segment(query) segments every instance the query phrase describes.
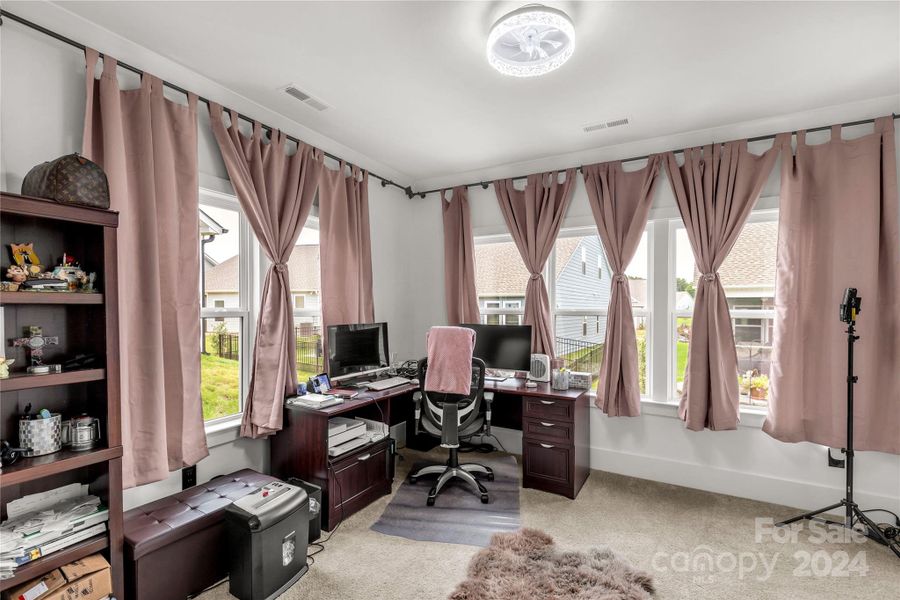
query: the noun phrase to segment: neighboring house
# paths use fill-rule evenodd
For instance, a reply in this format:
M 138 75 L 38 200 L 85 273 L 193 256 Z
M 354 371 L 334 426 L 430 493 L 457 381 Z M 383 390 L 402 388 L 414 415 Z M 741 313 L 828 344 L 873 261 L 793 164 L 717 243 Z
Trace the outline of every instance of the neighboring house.
M 320 280 L 319 247 L 315 245 L 297 245 L 294 249 L 288 262 L 288 271 L 292 297 L 292 306 L 296 309 L 316 309 L 320 307 Z M 237 306 L 239 301 L 238 286 L 239 279 L 238 266 L 238 257 L 234 256 L 217 264 L 206 256 L 205 284 L 206 306 L 210 308 L 224 308 Z
M 603 253 L 600 241 L 598 237 L 573 238 L 560 237 L 556 245 L 556 265 L 557 309 L 582 309 L 586 307 L 606 308 L 609 300 L 611 271 Z M 483 309 L 524 309 L 524 291 L 529 275 L 515 246 L 510 244 L 488 244 L 475 246 L 476 277 L 479 307 Z M 557 316 L 555 326 L 555 337 L 581 340 L 587 342 L 602 343 L 605 335 L 606 319 L 595 315 L 580 316 Z M 521 324 L 522 317 L 518 315 L 482 315 L 483 323 L 512 325 Z
M 730 309 L 736 310 L 761 309 L 765 310 L 774 308 L 778 223 L 774 221 L 746 223 L 744 229 L 718 272 Z M 772 343 L 774 320 L 766 318 L 735 318 L 735 342 L 768 346 Z M 693 299 L 684 292 L 678 292 L 676 298 L 677 310 L 693 310 Z M 694 284 L 699 280 L 699 273 L 695 269 Z

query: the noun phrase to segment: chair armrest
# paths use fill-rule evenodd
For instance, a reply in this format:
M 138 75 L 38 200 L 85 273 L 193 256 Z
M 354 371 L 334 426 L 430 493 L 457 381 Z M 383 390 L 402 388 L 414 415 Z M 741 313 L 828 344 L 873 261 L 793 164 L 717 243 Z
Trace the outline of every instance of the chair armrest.
M 494 397 L 494 392 L 486 391 L 483 395 L 485 403 L 485 435 L 491 435 L 491 426 L 492 404 Z
M 414 414 L 414 431 L 415 435 L 419 435 L 419 426 L 421 414 L 422 394 L 419 390 L 413 393 L 413 400 L 415 405 Z

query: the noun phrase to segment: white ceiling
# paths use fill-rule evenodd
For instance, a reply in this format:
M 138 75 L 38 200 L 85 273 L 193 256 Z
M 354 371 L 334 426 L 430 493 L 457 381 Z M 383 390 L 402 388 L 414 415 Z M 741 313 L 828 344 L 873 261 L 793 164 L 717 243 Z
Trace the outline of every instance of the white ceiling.
M 188 67 L 257 102 L 420 181 L 488 167 L 898 94 L 900 83 L 900 4 L 893 2 L 714 3 L 710 2 L 546 2 L 567 11 L 576 25 L 577 47 L 574 57 L 557 72 L 535 79 L 513 79 L 494 72 L 484 58 L 484 44 L 491 24 L 503 14 L 528 2 L 64 2 L 62 7 Z M 280 91 L 288 83 L 295 83 L 332 107 L 323 113 L 314 111 Z M 633 122 L 627 127 L 585 135 L 582 126 L 626 116 Z

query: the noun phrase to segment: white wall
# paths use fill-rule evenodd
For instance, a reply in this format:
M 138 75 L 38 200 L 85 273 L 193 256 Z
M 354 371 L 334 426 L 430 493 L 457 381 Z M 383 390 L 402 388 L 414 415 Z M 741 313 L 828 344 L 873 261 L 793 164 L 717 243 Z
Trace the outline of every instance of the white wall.
M 592 410 L 592 467 L 672 483 L 807 508 L 828 504 L 842 495 L 843 471 L 825 467 L 824 449 L 811 444 L 783 444 L 760 432 L 760 418 L 746 415 L 738 432 L 687 432 L 670 407 L 648 405 L 640 419 L 610 419 Z M 83 58 L 77 50 L 8 21 L 0 32 L 0 189 L 18 192 L 25 173 L 37 163 L 80 149 L 84 95 Z M 441 212 L 436 196 L 409 200 L 397 188 L 383 188 L 373 179 L 370 190 L 376 318 L 390 322 L 390 343 L 401 359 L 424 355 L 424 335 L 430 325 L 445 323 Z M 665 150 L 695 144 L 870 117 L 897 111 L 898 98 L 889 98 L 686 134 L 516 165 L 507 165 L 415 185 L 417 189 L 526 173 Z M 26 16 L 204 94 L 356 161 L 354 153 L 256 105 L 160 56 L 80 20 L 53 5 L 10 3 L 6 6 Z M 862 505 L 900 508 L 900 457 L 877 453 L 859 453 L 857 463 L 857 492 Z M 198 465 L 198 482 L 243 467 L 267 470 L 268 445 L 266 441 L 236 439 L 234 428 L 210 435 L 211 456 Z M 205 109 L 200 111 L 200 168 L 203 187 L 229 192 L 224 170 L 208 129 Z M 475 187 L 469 191 L 476 234 L 505 232 L 493 191 Z M 126 508 L 180 490 L 180 473 L 174 473 L 168 480 L 126 491 Z M 564 226 L 593 225 L 583 185 L 579 183 Z M 674 204 L 666 182 L 654 202 L 653 217 L 674 216 Z M 763 191 L 763 204 L 777 203 L 778 179 L 777 169 Z M 402 182 L 403 176 L 365 159 L 361 164 Z M 504 443 L 512 449 L 520 447 L 520 437 L 505 431 Z
M 608 418 L 595 408 L 591 412 L 591 467 L 669 483 L 809 509 L 830 504 L 843 496 L 844 470 L 826 467 L 825 448 L 809 443 L 785 444 L 761 432 L 762 415 L 744 414 L 739 430 L 730 432 L 688 432 L 675 413 L 675 406 L 645 402 L 642 418 Z M 435 194 L 420 202 L 413 213 L 421 244 L 429 239 L 438 252 L 417 251 L 416 277 L 423 281 L 416 299 L 414 331 L 422 333 L 433 323 L 443 323 L 443 313 L 437 308 L 443 305 L 440 205 Z M 871 452 L 857 453 L 856 470 L 856 496 L 863 506 L 900 509 L 900 456 Z M 468 189 L 475 236 L 507 233 L 492 187 L 485 190 L 478 186 Z M 594 226 L 582 176 L 576 173 L 578 181 L 563 227 Z M 890 106 L 866 106 L 863 114 L 853 112 L 861 107 L 846 107 L 831 114 L 835 121 L 815 121 L 816 116 L 798 116 L 792 121 L 806 125 L 854 120 L 872 115 L 888 114 Z M 662 180 L 654 200 L 651 218 L 679 217 L 668 181 Z M 758 207 L 777 208 L 780 185 L 780 161 L 765 185 Z M 522 435 L 505 429 L 499 433 L 505 448 L 520 452 Z M 870 133 L 872 125 L 844 129 L 844 138 L 848 139 Z M 439 185 L 482 180 L 483 173 L 468 173 Z M 665 382 L 654 382 L 654 400 L 666 402 Z M 490 170 L 494 176 L 510 176 L 529 172 L 500 167 Z M 650 152 L 680 147 L 675 140 L 661 140 Z M 809 144 L 829 139 L 828 131 L 808 135 Z M 664 347 L 653 346 L 653 360 L 667 360 Z M 770 141 L 751 144 L 751 150 L 759 154 L 772 145 Z M 726 130 L 718 140 L 738 138 L 737 129 L 731 137 Z M 667 293 L 664 278 L 654 293 Z M 643 162 L 626 164 L 628 170 L 644 167 Z M 653 252 L 667 255 L 667 248 L 653 248 Z M 581 164 L 570 161 L 546 167 Z M 666 328 L 665 317 L 654 322 Z M 793 129 L 789 122 L 781 122 L 785 130 Z M 542 170 L 539 165 L 529 165 L 536 171 Z M 900 157 L 900 134 L 896 139 Z M 621 158 L 635 155 L 623 152 Z
M 18 193 L 25 175 L 35 164 L 81 150 L 84 104 L 84 57 L 78 50 L 6 19 L 0 33 L 0 190 Z M 376 318 L 390 322 L 390 346 L 402 357 L 412 356 L 410 322 L 404 314 L 411 278 L 403 263 L 408 258 L 406 232 L 410 230 L 407 209 L 410 202 L 402 191 L 394 187 L 382 188 L 377 179 L 370 180 L 370 216 L 373 233 L 373 268 L 375 279 Z M 149 63 L 156 64 L 156 74 L 198 91 L 210 85 L 200 75 L 187 73 L 165 59 L 72 18 L 63 17 L 55 26 L 47 21 L 48 17 L 60 18 L 59 11 L 48 5 L 35 7 L 50 13 L 33 17 L 39 22 L 65 31 L 68 26 L 70 35 L 103 51 L 114 44 L 119 46 L 122 60 L 150 69 Z M 268 441 L 238 438 L 235 426 L 208 433 L 210 456 L 198 464 L 198 483 L 243 467 L 267 472 L 269 464 Z M 233 193 L 210 128 L 207 109 L 202 103 L 199 108 L 199 165 L 201 186 L 226 193 Z M 126 509 L 181 490 L 181 473 L 173 472 L 167 480 L 126 490 L 124 500 Z M 213 98 L 272 124 L 284 118 L 247 105 L 246 101 L 221 88 Z M 338 143 L 306 138 L 330 151 L 340 152 Z M 120 72 L 122 86 L 137 85 L 137 77 Z M 379 173 L 402 181 L 402 175 L 373 166 Z M 287 126 L 286 131 L 299 136 L 301 128 Z M 181 78 L 168 75 L 168 67 Z M 351 154 L 344 154 L 351 160 L 358 159 Z M 364 168 L 373 163 L 363 160 Z

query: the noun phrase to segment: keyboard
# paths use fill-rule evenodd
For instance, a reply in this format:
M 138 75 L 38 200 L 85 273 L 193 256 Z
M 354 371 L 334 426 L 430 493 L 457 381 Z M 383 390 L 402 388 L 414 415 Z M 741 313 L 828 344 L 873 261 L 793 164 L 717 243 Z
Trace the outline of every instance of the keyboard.
M 401 377 L 393 377 L 385 379 L 377 380 L 372 382 L 366 383 L 365 387 L 373 391 L 381 391 L 410 383 L 409 379 Z

